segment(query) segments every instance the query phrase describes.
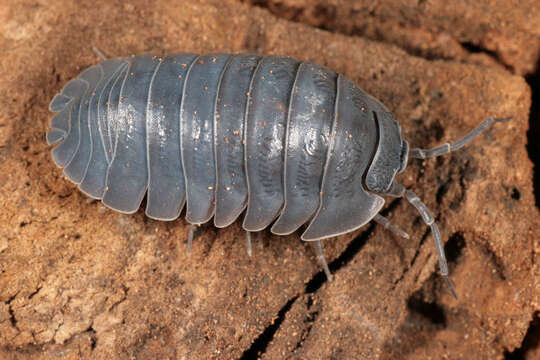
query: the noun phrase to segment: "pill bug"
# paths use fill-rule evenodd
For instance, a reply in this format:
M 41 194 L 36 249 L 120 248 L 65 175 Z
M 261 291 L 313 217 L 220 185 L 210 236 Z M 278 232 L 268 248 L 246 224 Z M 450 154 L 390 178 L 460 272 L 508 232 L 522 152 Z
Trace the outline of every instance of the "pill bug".
M 194 227 L 214 219 L 215 227 L 227 227 L 244 212 L 243 225 L 247 235 L 248 253 L 251 253 L 251 234 L 269 227 L 274 234 L 287 236 L 307 224 L 301 239 L 314 242 L 320 263 L 330 280 L 331 275 L 323 255 L 321 240 L 353 231 L 373 220 L 399 235 L 408 238 L 407 234 L 379 214 L 385 201 L 382 196 L 403 197 L 412 204 L 432 231 L 439 258 L 441 273 L 453 293 L 439 230 L 429 210 L 412 191 L 395 182 L 394 177 L 406 169 L 408 158 L 424 158 L 442 155 L 462 147 L 495 122 L 505 121 L 510 118 L 489 118 L 460 140 L 428 150 L 408 147 L 397 122 L 383 104 L 365 92 L 351 80 L 322 66 L 282 56 L 237 55 L 219 54 L 201 55 L 184 53 L 165 56 L 143 55 L 108 60 L 98 52 L 104 61 L 86 69 L 76 78 L 68 82 L 50 103 L 49 110 L 56 112 L 46 136 L 48 144 L 57 144 L 52 150 L 53 160 L 82 192 L 121 213 L 135 213 L 146 195 L 146 215 L 154 219 L 169 221 L 178 218 L 185 204 L 187 220 L 191 225 L 188 237 L 188 252 L 192 244 Z

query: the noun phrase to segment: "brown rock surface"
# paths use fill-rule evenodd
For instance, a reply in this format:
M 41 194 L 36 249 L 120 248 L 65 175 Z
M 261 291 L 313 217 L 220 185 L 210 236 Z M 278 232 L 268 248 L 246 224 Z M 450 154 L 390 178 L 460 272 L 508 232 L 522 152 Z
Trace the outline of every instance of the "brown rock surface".
M 537 0 L 455 0 L 451 1 L 431 0 L 423 1 L 409 0 L 244 0 L 243 1 L 265 7 L 280 17 L 309 24 L 317 27 L 351 35 L 363 36 L 374 40 L 392 43 L 404 48 L 410 53 L 432 59 L 451 59 L 492 66 L 503 66 L 521 75 L 533 73 L 538 69 L 538 60 L 540 56 L 540 7 Z
M 499 67 L 417 58 L 392 45 L 318 30 L 310 26 L 279 19 L 262 9 L 230 0 L 112 2 L 104 0 L 76 2 L 6 1 L 0 9 L 0 90 L 0 207 L 0 359 L 96 358 L 251 359 L 259 352 L 264 359 L 471 358 L 497 359 L 513 352 L 532 358 L 537 352 L 538 323 L 532 320 L 540 309 L 538 255 L 538 211 L 533 194 L 532 167 L 526 148 L 531 91 L 524 79 Z M 91 50 L 93 44 L 110 56 L 150 52 L 233 52 L 254 51 L 266 54 L 284 54 L 322 64 L 348 76 L 385 103 L 399 119 L 407 139 L 415 146 L 432 146 L 458 137 L 488 116 L 516 115 L 511 122 L 499 124 L 465 149 L 438 159 L 412 162 L 399 181 L 414 189 L 433 211 L 441 228 L 460 300 L 453 299 L 439 278 L 431 235 L 408 204 L 390 200 L 385 214 L 412 236 L 407 242 L 371 224 L 356 233 L 326 242 L 326 252 L 335 273 L 335 282 L 325 282 L 311 248 L 299 240 L 298 233 L 284 238 L 265 233 L 263 248 L 256 247 L 252 259 L 245 256 L 244 236 L 238 224 L 221 230 L 203 226 L 190 258 L 185 255 L 186 224 L 183 220 L 167 223 L 150 220 L 140 211 L 133 217 L 112 212 L 98 202 L 90 203 L 54 166 L 44 139 L 49 120 L 48 103 L 65 82 L 99 59 Z M 443 17 L 429 20 L 443 28 L 463 19 Z M 468 19 L 475 26 L 499 15 L 488 12 L 481 17 Z M 528 70 L 523 64 L 507 62 L 507 66 Z

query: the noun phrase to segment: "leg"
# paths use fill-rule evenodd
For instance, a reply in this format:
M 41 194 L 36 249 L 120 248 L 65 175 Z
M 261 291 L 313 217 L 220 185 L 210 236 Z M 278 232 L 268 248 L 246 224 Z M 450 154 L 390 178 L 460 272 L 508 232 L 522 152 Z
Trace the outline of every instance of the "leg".
M 95 53 L 96 51 L 96 53 L 103 61 L 108 59 L 107 58 L 99 49 L 97 49 L 94 45 L 92 48 Z
M 409 240 L 409 236 L 406 232 L 399 228 L 391 224 L 389 220 L 379 214 L 378 214 L 374 217 L 374 221 L 381 225 L 386 229 L 392 232 L 397 235 L 402 237 Z
M 192 224 L 190 224 L 189 232 L 188 235 L 187 254 L 189 256 L 190 256 L 192 244 L 194 236 L 195 228 L 196 225 Z
M 246 230 L 246 235 L 247 245 L 246 243 L 247 249 L 247 253 L 250 258 L 252 254 L 251 236 L 251 232 L 247 231 Z
M 426 225 L 430 226 L 433 235 L 436 248 L 438 254 L 440 270 L 442 276 L 446 282 L 453 296 L 457 299 L 457 295 L 454 288 L 453 284 L 448 276 L 448 268 L 441 237 L 439 229 L 437 225 L 434 221 L 434 219 L 429 210 L 425 205 L 418 197 L 415 193 L 407 189 L 403 186 L 394 182 L 391 188 L 387 194 L 388 195 L 396 197 L 405 197 L 410 204 L 414 206 L 421 216 Z
M 470 142 L 484 131 L 497 122 L 505 122 L 513 118 L 512 117 L 500 118 L 492 118 L 490 117 L 477 126 L 477 127 L 463 137 L 452 144 L 448 143 L 439 146 L 432 149 L 428 149 L 412 148 L 409 155 L 412 158 L 424 159 L 430 157 L 434 157 L 446 154 L 452 151 L 457 150 L 464 146 Z
M 319 262 L 320 262 L 327 277 L 328 281 L 332 281 L 333 278 L 323 252 L 322 244 L 320 240 L 314 242 L 314 244 Z

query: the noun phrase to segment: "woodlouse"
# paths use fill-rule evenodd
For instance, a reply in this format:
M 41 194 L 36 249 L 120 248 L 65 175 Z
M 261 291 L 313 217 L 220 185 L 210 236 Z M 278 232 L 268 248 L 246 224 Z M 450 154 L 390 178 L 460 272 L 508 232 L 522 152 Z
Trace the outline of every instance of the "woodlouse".
M 107 60 L 90 67 L 65 85 L 50 103 L 50 110 L 55 112 L 47 138 L 48 144 L 60 144 L 52 149 L 53 160 L 83 192 L 119 212 L 132 213 L 137 211 L 146 193 L 146 215 L 157 220 L 175 220 L 186 203 L 186 219 L 192 225 L 188 237 L 188 252 L 191 246 L 194 225 L 206 223 L 213 217 L 215 227 L 227 227 L 245 211 L 243 226 L 247 233 L 249 254 L 251 250 L 250 232 L 259 232 L 272 224 L 271 231 L 279 235 L 291 234 L 304 224 L 309 223 L 301 239 L 315 242 L 318 256 L 328 277 L 330 273 L 322 251 L 321 240 L 352 231 L 373 220 L 403 237 L 409 236 L 378 214 L 385 202 L 381 195 L 404 197 L 414 206 L 433 233 L 442 275 L 455 295 L 450 281 L 439 229 L 428 209 L 413 192 L 394 182 L 394 177 L 406 168 L 408 159 L 434 157 L 459 149 L 495 122 L 509 120 L 489 118 L 464 137 L 453 144 L 447 143 L 431 150 L 411 149 L 402 137 L 399 125 L 383 104 L 365 92 L 351 80 L 322 66 L 281 56 L 209 54 L 211 55 L 177 54 L 166 56 L 145 55 Z

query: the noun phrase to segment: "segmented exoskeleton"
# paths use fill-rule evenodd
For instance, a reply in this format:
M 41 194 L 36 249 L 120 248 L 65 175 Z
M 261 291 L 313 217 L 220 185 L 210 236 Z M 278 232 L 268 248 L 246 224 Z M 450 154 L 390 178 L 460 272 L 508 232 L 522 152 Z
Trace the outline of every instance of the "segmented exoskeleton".
M 208 55 L 177 54 L 166 56 L 145 55 L 106 60 L 85 70 L 75 79 L 70 81 L 51 102 L 49 109 L 56 112 L 46 137 L 49 144 L 60 144 L 52 150 L 53 160 L 83 192 L 119 212 L 132 213 L 137 211 L 146 193 L 146 215 L 157 220 L 175 220 L 186 204 L 186 220 L 195 226 L 213 219 L 216 227 L 227 227 L 244 212 L 243 227 L 247 232 L 250 252 L 250 233 L 260 231 L 271 225 L 271 232 L 280 235 L 291 234 L 304 224 L 309 224 L 301 237 L 307 241 L 316 241 L 319 257 L 328 276 L 330 272 L 322 254 L 320 240 L 351 232 L 373 219 L 405 238 L 409 236 L 378 214 L 385 202 L 381 195 L 404 197 L 420 212 L 423 219 L 432 229 L 439 256 L 442 275 L 447 279 L 447 267 L 439 231 L 428 210 L 415 194 L 394 182 L 395 175 L 405 169 L 409 156 L 420 158 L 440 155 L 461 147 L 498 119 L 490 118 L 458 142 L 441 146 L 431 150 L 409 149 L 397 122 L 383 105 L 348 78 L 319 65 L 278 56 L 212 54 Z M 189 248 L 193 237 L 192 227 L 189 236 Z

